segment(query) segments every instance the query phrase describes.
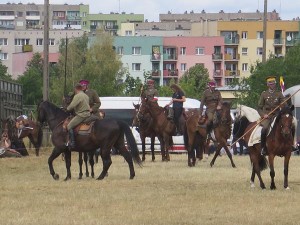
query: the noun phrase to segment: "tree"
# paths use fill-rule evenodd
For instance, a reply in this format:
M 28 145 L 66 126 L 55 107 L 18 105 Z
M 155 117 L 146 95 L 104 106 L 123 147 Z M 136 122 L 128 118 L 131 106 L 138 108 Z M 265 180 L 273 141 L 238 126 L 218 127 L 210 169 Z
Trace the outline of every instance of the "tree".
M 8 75 L 7 73 L 7 69 L 8 69 L 4 64 L 3 66 L 1 59 L 0 62 L 0 79 L 4 80 L 11 81 L 12 79 L 11 75 Z
M 182 76 L 179 81 L 179 84 L 181 87 L 185 92 L 186 97 L 194 98 L 199 99 L 206 88 L 207 84 L 209 80 L 209 74 L 207 68 L 206 68 L 201 64 L 199 64 L 192 67 L 186 72 Z
M 297 45 L 289 49 L 284 59 L 285 70 L 284 77 L 285 85 L 287 88 L 296 85 L 300 84 L 300 44 Z

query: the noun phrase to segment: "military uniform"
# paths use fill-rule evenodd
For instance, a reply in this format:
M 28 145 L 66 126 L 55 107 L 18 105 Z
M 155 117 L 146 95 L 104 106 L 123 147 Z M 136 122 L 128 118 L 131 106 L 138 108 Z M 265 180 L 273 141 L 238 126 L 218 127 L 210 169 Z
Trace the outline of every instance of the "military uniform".
M 84 93 L 89 97 L 89 105 L 92 110 L 92 112 L 91 113 L 96 116 L 100 118 L 100 112 L 99 107 L 100 109 L 101 103 L 99 97 L 96 91 L 91 89 L 87 89 Z
M 75 114 L 75 116 L 70 122 L 67 126 L 68 131 L 69 130 L 72 129 L 78 125 L 91 115 L 90 114 L 89 109 L 90 109 L 89 102 L 89 98 L 83 91 L 79 91 L 74 97 L 72 101 L 68 107 L 67 106 L 67 111 L 69 111 L 74 110 Z
M 144 97 L 148 99 L 149 100 L 153 100 L 153 99 L 155 96 L 158 97 L 158 93 L 157 89 L 150 87 L 152 88 L 147 88 L 144 93 Z
M 222 98 L 221 94 L 219 90 L 217 90 L 211 91 L 209 88 L 205 90 L 202 97 L 200 107 L 200 112 L 202 115 L 204 104 L 206 107 L 206 114 L 208 118 L 208 121 L 211 122 L 213 121 L 214 114 L 218 106 L 222 107 Z

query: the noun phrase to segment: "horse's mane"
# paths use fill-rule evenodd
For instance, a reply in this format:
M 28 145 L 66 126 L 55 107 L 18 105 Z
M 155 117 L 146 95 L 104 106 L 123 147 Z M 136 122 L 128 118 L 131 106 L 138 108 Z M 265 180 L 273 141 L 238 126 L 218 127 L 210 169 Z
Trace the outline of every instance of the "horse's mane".
M 48 101 L 47 101 L 42 102 L 46 105 L 47 109 L 47 110 L 51 110 L 53 114 L 54 114 L 58 117 L 66 117 L 68 115 L 67 112 L 66 112 L 57 106 L 52 103 Z M 42 103 L 41 101 L 40 105 Z
M 241 117 L 244 116 L 250 121 L 248 122 L 254 122 L 260 119 L 260 115 L 258 114 L 257 110 L 254 109 L 250 107 L 243 105 L 238 105 L 237 108 L 238 115 Z
M 283 108 L 278 112 L 277 118 L 276 116 L 275 124 L 278 123 L 282 116 L 288 114 L 293 117 L 292 111 L 290 107 L 288 106 Z

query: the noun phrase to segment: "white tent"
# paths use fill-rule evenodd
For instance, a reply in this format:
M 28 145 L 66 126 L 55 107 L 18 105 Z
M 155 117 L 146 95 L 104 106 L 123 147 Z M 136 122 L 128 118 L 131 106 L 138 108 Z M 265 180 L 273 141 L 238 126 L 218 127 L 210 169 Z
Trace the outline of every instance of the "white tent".
M 292 98 L 292 103 L 293 103 L 295 107 L 300 107 L 300 91 L 297 90 L 300 90 L 300 85 L 298 85 L 291 87 L 284 91 L 284 94 L 285 96 L 289 94 L 291 95 L 295 94 Z

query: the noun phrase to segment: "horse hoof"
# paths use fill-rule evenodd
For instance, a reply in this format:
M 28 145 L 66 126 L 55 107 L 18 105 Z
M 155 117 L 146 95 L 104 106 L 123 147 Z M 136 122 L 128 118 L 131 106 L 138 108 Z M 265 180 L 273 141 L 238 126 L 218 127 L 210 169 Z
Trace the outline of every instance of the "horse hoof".
M 276 188 L 276 186 L 270 186 L 271 191 L 272 190 L 275 190 Z
M 192 167 L 192 163 L 188 163 L 188 166 L 191 167 Z
M 288 187 L 286 187 L 285 190 L 290 190 L 290 188 Z
M 212 168 L 214 164 L 212 163 L 210 163 L 210 165 Z
M 78 179 L 81 180 L 82 178 L 82 176 L 79 176 Z
M 86 177 L 89 177 L 89 174 L 87 172 Z
M 54 180 L 59 180 L 59 175 L 58 174 L 54 174 L 53 177 Z
M 98 180 L 103 180 L 104 178 L 105 177 L 100 175 L 97 179 Z
M 130 175 L 130 180 L 132 180 L 135 176 L 136 175 Z
M 232 164 L 232 167 L 235 168 L 236 168 L 235 164 Z
M 66 181 L 71 180 L 71 177 L 67 177 L 63 180 Z
M 255 188 L 255 186 L 254 182 L 250 181 L 250 186 L 251 188 Z

